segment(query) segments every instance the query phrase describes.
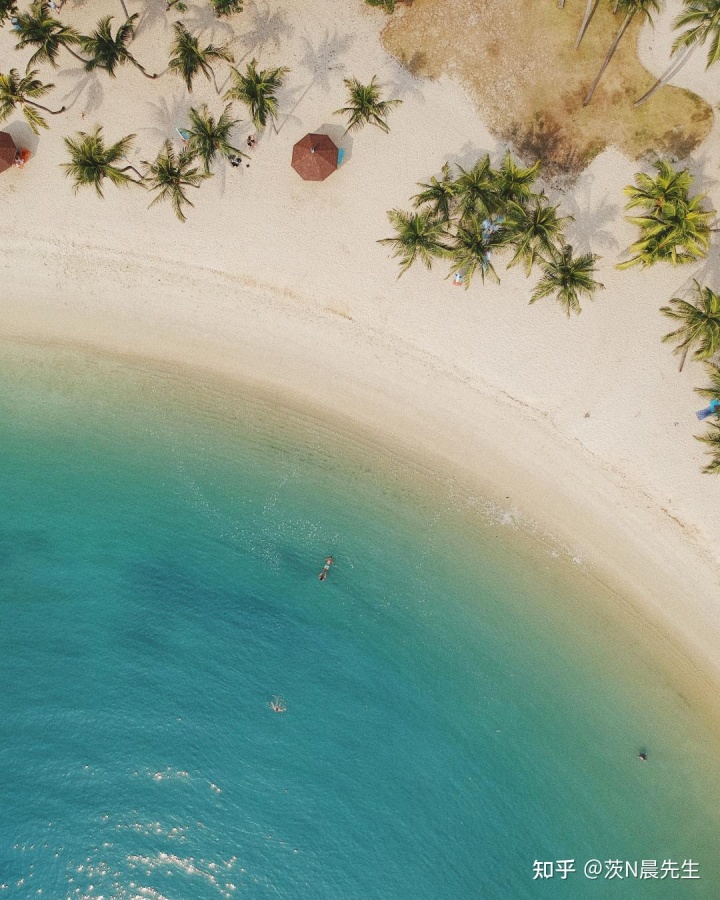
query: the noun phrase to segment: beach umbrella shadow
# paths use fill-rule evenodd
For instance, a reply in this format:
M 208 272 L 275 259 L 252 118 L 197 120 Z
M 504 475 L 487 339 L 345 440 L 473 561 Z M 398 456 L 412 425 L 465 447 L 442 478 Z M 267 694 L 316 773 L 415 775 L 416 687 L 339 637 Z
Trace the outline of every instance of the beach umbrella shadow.
M 33 156 L 36 154 L 39 143 L 39 136 L 34 133 L 26 121 L 22 120 L 18 120 L 10 123 L 4 123 L 0 126 L 0 130 L 10 135 L 17 149 L 25 148 L 30 151 Z
M 313 133 L 324 134 L 331 138 L 340 151 L 340 160 L 338 168 L 340 168 L 349 162 L 352 156 L 353 140 L 351 133 L 344 134 L 345 130 L 341 124 L 335 123 L 325 123 L 312 131 Z

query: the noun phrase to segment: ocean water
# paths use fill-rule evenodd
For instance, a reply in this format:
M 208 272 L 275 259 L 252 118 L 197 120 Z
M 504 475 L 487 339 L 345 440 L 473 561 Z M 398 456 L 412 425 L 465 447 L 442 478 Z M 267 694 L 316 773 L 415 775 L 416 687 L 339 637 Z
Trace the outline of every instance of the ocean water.
M 656 640 L 613 613 L 599 587 L 495 520 L 481 501 L 459 496 L 449 483 L 423 475 L 363 438 L 242 389 L 231 392 L 210 377 L 66 350 L 3 345 L 0 359 L 0 895 L 15 898 L 306 898 L 310 900 L 521 900 L 534 897 L 713 898 L 720 896 L 718 742 L 694 701 L 659 661 Z M 586 878 L 581 869 L 588 860 L 696 862 L 699 879 Z M 533 863 L 573 859 L 576 873 L 533 880 Z M 325 584 L 316 575 L 329 552 L 337 559 Z M 267 704 L 278 694 L 287 711 L 277 715 Z

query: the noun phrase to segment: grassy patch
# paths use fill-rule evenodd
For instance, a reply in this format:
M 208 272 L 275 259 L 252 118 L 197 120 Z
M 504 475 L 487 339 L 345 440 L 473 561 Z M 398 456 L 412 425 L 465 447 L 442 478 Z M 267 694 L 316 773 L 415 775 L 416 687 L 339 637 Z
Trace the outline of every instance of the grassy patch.
M 712 107 L 691 92 L 667 86 L 637 110 L 632 105 L 655 81 L 640 63 L 636 51 L 640 22 L 634 22 L 626 33 L 589 106 L 582 108 L 583 100 L 623 19 L 621 13 L 613 17 L 610 5 L 601 1 L 579 50 L 573 50 L 586 3 L 575 0 L 559 10 L 554 0 L 416 0 L 403 14 L 390 20 L 383 33 L 383 45 L 415 74 L 436 78 L 444 73 L 461 81 L 468 89 L 485 123 L 501 138 L 512 141 L 522 158 L 543 160 L 546 175 L 578 174 L 601 149 L 611 144 L 635 159 L 652 152 L 683 159 L 706 138 L 712 125 Z

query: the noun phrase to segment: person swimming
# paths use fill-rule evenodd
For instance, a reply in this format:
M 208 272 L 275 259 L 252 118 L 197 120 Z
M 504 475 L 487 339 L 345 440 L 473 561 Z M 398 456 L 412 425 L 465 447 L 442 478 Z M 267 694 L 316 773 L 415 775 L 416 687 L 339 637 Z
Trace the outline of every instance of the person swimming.
M 319 580 L 322 581 L 326 580 L 330 567 L 334 563 L 334 559 L 332 556 L 328 556 L 325 560 L 323 568 L 319 574 Z
M 648 759 L 648 753 L 644 750 L 640 750 L 642 751 L 638 754 L 638 758 L 642 761 L 647 761 Z

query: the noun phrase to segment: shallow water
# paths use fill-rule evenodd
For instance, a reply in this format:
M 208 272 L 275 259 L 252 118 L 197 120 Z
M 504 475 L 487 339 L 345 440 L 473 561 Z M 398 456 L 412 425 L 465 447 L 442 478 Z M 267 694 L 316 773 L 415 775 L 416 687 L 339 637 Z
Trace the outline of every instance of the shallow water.
M 641 639 L 624 637 L 599 588 L 478 512 L 476 518 L 444 481 L 426 482 L 404 463 L 323 422 L 246 394 L 231 395 L 206 376 L 146 368 L 140 363 L 7 344 L 0 351 L 0 568 L 0 786 L 0 882 L 10 897 L 212 898 L 217 897 L 376 898 L 717 897 L 719 817 L 716 740 Z M 573 859 L 578 870 L 589 860 L 697 860 L 700 879 L 585 878 L 533 880 L 533 862 Z M 328 552 L 337 562 L 322 585 L 316 576 Z M 282 694 L 288 712 L 275 715 L 267 702 Z

